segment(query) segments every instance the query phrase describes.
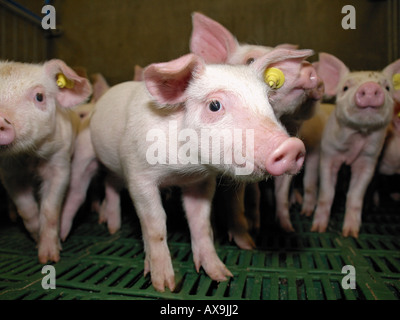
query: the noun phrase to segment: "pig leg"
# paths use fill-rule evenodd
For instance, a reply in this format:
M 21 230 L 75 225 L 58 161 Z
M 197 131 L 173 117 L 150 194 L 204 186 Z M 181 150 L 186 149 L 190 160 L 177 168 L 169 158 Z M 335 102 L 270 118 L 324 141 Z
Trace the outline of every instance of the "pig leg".
M 285 231 L 289 232 L 293 232 L 295 231 L 291 223 L 289 213 L 289 196 L 290 188 L 292 177 L 288 175 L 281 176 L 275 177 L 275 188 L 276 210 L 276 217 L 279 221 L 281 226 Z
M 327 155 L 321 157 L 320 168 L 320 191 L 316 210 L 315 212 L 311 229 L 312 232 L 325 232 L 327 228 L 329 220 L 330 212 L 334 197 L 335 193 L 335 188 L 337 179 L 337 175 L 342 163 L 331 156 Z
M 120 229 L 121 225 L 121 217 L 120 196 L 120 192 L 123 187 L 121 181 L 117 178 L 110 174 L 108 174 L 105 181 L 105 197 L 99 209 L 99 223 L 103 223 L 106 222 L 110 234 L 114 234 Z
M 39 172 L 43 180 L 41 188 L 40 225 L 39 244 L 38 243 L 39 253 L 39 261 L 45 264 L 48 260 L 56 262 L 60 259 L 59 252 L 61 248 L 59 237 L 59 228 L 61 208 L 64 196 L 68 186 L 70 174 L 69 156 L 61 157 L 63 156 L 57 156 L 45 163 L 39 168 Z
M 34 182 L 29 180 L 26 174 L 20 177 L 12 176 L 7 176 L 7 172 L 4 172 L 3 177 L 3 184 L 8 194 L 10 199 L 16 207 L 18 213 L 22 219 L 26 229 L 30 234 L 33 239 L 37 242 L 39 241 L 39 208 L 36 200 L 34 196 L 34 190 L 32 186 Z
M 305 165 L 304 177 L 303 178 L 304 194 L 301 212 L 301 214 L 305 214 L 307 216 L 311 216 L 314 211 L 317 202 L 318 182 L 318 176 L 319 154 L 319 147 L 318 150 L 314 150 L 307 153 Z
M 191 238 L 194 261 L 197 272 L 199 272 L 200 266 L 202 266 L 210 278 L 217 281 L 225 281 L 227 276 L 231 277 L 233 276 L 219 258 L 215 250 L 211 225 L 210 220 L 211 205 L 216 183 L 215 178 L 211 177 L 204 182 L 188 186 L 182 189 L 183 202 L 186 213 L 191 234 Z
M 227 189 L 227 195 L 229 206 L 228 211 L 229 209 L 228 215 L 230 215 L 228 219 L 228 232 L 230 241 L 233 239 L 236 244 L 242 249 L 249 250 L 255 248 L 254 242 L 248 232 L 248 222 L 245 215 L 244 198 L 245 194 L 246 186 L 245 184 L 238 184 L 233 187 Z
M 375 165 L 373 161 L 364 157 L 359 157 L 352 165 L 351 170 L 352 170 L 349 188 L 346 198 L 346 209 L 342 233 L 344 237 L 351 236 L 357 238 L 361 224 L 362 207 L 365 193 L 374 173 Z
M 71 229 L 73 220 L 80 207 L 86 199 L 87 190 L 93 177 L 96 173 L 98 169 L 98 165 L 92 145 L 90 137 L 90 131 L 85 129 L 78 137 L 75 147 L 75 151 L 71 166 L 71 179 L 68 191 L 63 208 L 61 219 L 61 225 L 60 236 L 63 242 L 66 239 Z
M 166 215 L 162 205 L 159 189 L 154 181 L 148 181 L 148 177 L 141 178 L 136 174 L 134 178 L 130 177 L 128 188 L 141 224 L 145 253 L 144 274 L 151 273 L 151 280 L 154 287 L 157 291 L 164 292 L 166 285 L 172 292 L 175 287 L 174 273 L 170 253 L 167 244 Z

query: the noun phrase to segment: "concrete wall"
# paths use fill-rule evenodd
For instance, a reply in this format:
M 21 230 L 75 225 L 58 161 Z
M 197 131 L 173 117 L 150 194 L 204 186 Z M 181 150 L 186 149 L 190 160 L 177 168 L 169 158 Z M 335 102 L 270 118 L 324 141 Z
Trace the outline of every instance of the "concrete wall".
M 353 69 L 380 69 L 399 56 L 398 33 L 393 32 L 394 23 L 398 30 L 398 22 L 393 22 L 393 16 L 399 18 L 399 0 L 280 0 L 141 0 L 53 0 L 57 13 L 57 23 L 64 29 L 62 36 L 51 40 L 51 56 L 63 59 L 69 64 L 75 66 L 85 66 L 89 73 L 101 72 L 111 84 L 132 79 L 134 64 L 145 66 L 151 63 L 170 60 L 188 52 L 191 29 L 191 12 L 200 11 L 223 24 L 242 42 L 264 45 L 274 45 L 285 42 L 298 44 L 302 48 L 312 48 L 317 52 L 324 51 L 336 55 Z M 356 9 L 356 30 L 344 30 L 340 24 L 344 15 L 340 12 L 345 4 L 352 4 Z M 37 11 L 43 1 L 19 1 Z

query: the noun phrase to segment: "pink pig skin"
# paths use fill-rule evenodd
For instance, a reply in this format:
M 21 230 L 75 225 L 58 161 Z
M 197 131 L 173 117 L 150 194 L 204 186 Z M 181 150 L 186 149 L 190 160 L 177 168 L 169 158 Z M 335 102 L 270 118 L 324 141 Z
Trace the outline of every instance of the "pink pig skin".
M 210 164 L 204 165 L 200 163 L 151 165 L 145 156 L 150 143 L 145 140 L 148 130 L 155 128 L 162 130 L 168 135 L 170 120 L 179 124 L 179 129 L 190 128 L 198 132 L 205 128 L 254 128 L 255 149 L 246 144 L 246 153 L 254 158 L 255 171 L 249 176 L 240 176 L 244 181 L 265 179 L 270 169 L 281 174 L 286 171 L 294 173 L 301 169 L 303 160 L 304 144 L 299 140 L 288 136 L 282 126 L 278 123 L 266 96 L 267 92 L 260 73 L 267 65 L 285 58 L 287 54 L 293 57 L 302 53 L 283 50 L 272 55 L 261 58 L 250 68 L 243 66 L 215 65 L 206 65 L 202 59 L 192 54 L 184 56 L 171 62 L 151 65 L 144 70 L 144 82 L 129 82 L 118 85 L 110 89 L 98 102 L 92 117 L 90 126 L 92 141 L 97 157 L 114 176 L 120 178 L 128 188 L 141 223 L 146 254 L 145 261 L 145 273 L 151 272 L 153 286 L 159 291 L 164 291 L 166 285 L 171 291 L 175 288 L 174 274 L 167 244 L 166 219 L 160 197 L 159 188 L 175 185 L 182 187 L 183 203 L 191 233 L 194 262 L 197 270 L 202 266 L 212 279 L 221 281 L 232 275 L 218 257 L 213 245 L 210 218 L 211 203 L 215 188 L 217 173 L 224 172 L 234 177 L 236 164 Z M 214 112 L 209 109 L 211 101 L 219 100 L 223 108 Z M 209 154 L 209 150 L 200 150 L 199 154 Z M 116 193 L 121 185 L 115 187 Z M 199 148 L 197 141 L 194 147 Z
M 81 119 L 74 147 L 74 154 L 71 165 L 71 181 L 65 199 L 62 211 L 61 218 L 60 237 L 62 241 L 65 241 L 70 232 L 73 222 L 74 217 L 86 198 L 87 190 L 92 179 L 98 171 L 98 162 L 95 155 L 91 140 L 89 126 L 91 114 L 93 111 L 95 104 L 104 93 L 109 89 L 109 85 L 101 74 L 95 74 L 91 77 L 93 80 L 93 93 L 91 101 L 88 103 L 80 105 L 74 108 L 74 112 L 78 114 Z M 119 217 L 111 219 L 107 214 L 104 205 L 97 208 L 99 212 L 99 222 L 105 222 L 111 220 L 108 226 L 111 233 L 119 229 L 120 221 Z
M 26 228 L 38 243 L 38 256 L 41 263 L 49 261 L 58 261 L 60 248 L 58 231 L 61 206 L 69 180 L 71 155 L 73 151 L 74 141 L 79 120 L 75 113 L 61 109 L 69 108 L 86 100 L 91 93 L 91 87 L 87 80 L 80 77 L 61 60 L 52 60 L 42 65 L 27 64 L 11 62 L 0 62 L 0 177 L 9 196 L 14 203 L 22 219 Z M 56 83 L 57 73 L 62 73 L 68 78 L 74 81 L 75 86 L 71 89 L 60 89 Z M 35 192 L 39 193 L 40 203 L 36 201 Z M 36 190 L 38 181 L 41 187 Z
M 303 60 L 309 56 L 304 56 L 299 59 L 291 59 L 283 60 L 270 66 L 280 68 L 285 75 L 285 85 L 279 89 L 270 91 L 269 98 L 275 114 L 291 135 L 297 135 L 299 128 L 304 120 L 309 119 L 313 114 L 318 100 L 322 98 L 323 90 L 323 83 L 318 77 L 314 68 L 311 64 Z M 190 45 L 191 51 L 201 56 L 209 63 L 251 64 L 261 56 L 276 49 L 271 47 L 240 44 L 236 39 L 224 26 L 200 13 L 194 13 L 192 17 L 193 27 Z M 246 188 L 245 183 L 233 188 L 226 189 L 224 201 L 233 203 L 229 208 L 232 217 L 228 223 L 228 233 L 240 248 L 249 249 L 254 248 L 254 243 L 248 233 L 247 223 L 245 223 L 243 197 L 245 191 L 240 189 Z M 289 206 L 288 199 L 291 180 L 290 176 L 275 177 L 276 215 L 282 227 L 287 231 L 294 231 L 289 218 Z M 259 191 L 256 186 L 252 186 L 247 193 L 255 195 L 251 205 L 247 207 L 247 214 L 255 221 L 249 221 L 255 231 L 259 229 Z M 283 48 L 294 49 L 298 46 L 288 44 L 282 44 L 275 48 Z
M 326 231 L 328 224 L 331 207 L 334 196 L 338 170 L 344 164 L 351 166 L 351 178 L 347 196 L 345 216 L 342 232 L 344 236 L 358 237 L 361 222 L 362 206 L 365 192 L 373 176 L 379 155 L 382 149 L 386 134 L 386 129 L 392 117 L 393 112 L 395 92 L 392 85 L 392 75 L 400 71 L 400 59 L 387 67 L 381 72 L 366 71 L 362 72 L 350 72 L 343 62 L 330 54 L 320 53 L 318 71 L 325 84 L 327 94 L 336 96 L 336 108 L 329 118 L 324 130 L 321 142 L 320 169 L 320 187 L 318 200 L 311 231 L 322 232 Z
M 399 150 L 400 146 L 400 103 L 396 101 L 392 120 L 388 129 L 388 132 L 378 166 L 378 187 L 382 186 L 380 192 L 375 192 L 374 197 L 375 205 L 380 206 L 380 201 L 379 197 L 383 192 L 383 194 L 387 193 L 392 200 L 399 201 L 399 194 L 385 183 L 386 178 L 384 177 L 400 174 L 400 154 Z

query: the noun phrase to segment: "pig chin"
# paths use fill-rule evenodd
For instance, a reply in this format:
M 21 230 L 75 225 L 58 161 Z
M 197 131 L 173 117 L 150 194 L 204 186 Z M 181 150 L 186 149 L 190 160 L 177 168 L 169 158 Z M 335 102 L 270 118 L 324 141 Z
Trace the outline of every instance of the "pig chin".
M 389 108 L 381 107 L 368 107 L 360 108 L 355 105 L 347 109 L 343 108 L 337 108 L 337 116 L 340 122 L 344 123 L 347 126 L 356 130 L 366 132 L 378 130 L 388 125 L 390 121 L 390 112 Z

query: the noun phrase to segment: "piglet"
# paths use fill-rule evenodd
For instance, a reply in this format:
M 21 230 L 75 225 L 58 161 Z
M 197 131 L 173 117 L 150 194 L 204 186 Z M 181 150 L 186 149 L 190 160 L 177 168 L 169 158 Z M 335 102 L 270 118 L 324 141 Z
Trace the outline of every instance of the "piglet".
M 202 267 L 213 280 L 222 281 L 232 275 L 218 257 L 213 244 L 210 222 L 210 209 L 216 183 L 216 174 L 223 173 L 244 181 L 256 181 L 264 179 L 272 172 L 276 174 L 297 173 L 303 164 L 304 156 L 304 146 L 300 139 L 289 137 L 277 120 L 268 101 L 265 84 L 260 74 L 269 64 L 301 53 L 282 50 L 259 60 L 251 66 L 208 65 L 198 56 L 190 54 L 169 62 L 149 65 L 143 72 L 144 82 L 128 82 L 113 87 L 98 101 L 90 123 L 92 142 L 98 159 L 111 173 L 109 183 L 116 191 L 123 186 L 127 186 L 141 223 L 145 252 L 145 273 L 150 272 L 153 286 L 159 291 L 164 291 L 166 285 L 171 291 L 175 288 L 174 273 L 167 244 L 166 217 L 161 201 L 159 189 L 173 185 L 182 187 L 183 204 L 190 228 L 194 261 L 197 271 Z M 223 132 L 232 138 L 223 141 L 222 153 L 220 139 L 215 145 L 214 136 Z
M 61 60 L 51 60 L 41 65 L 10 62 L 0 62 L 0 174 L 1 180 L 31 236 L 38 244 L 38 256 L 41 263 L 52 261 L 56 262 L 60 259 L 59 226 L 59 219 L 62 202 L 69 182 L 71 156 L 73 151 L 75 137 L 79 123 L 79 119 L 77 115 L 68 109 L 86 100 L 91 93 L 91 87 L 86 79 L 80 77 Z
M 342 232 L 343 236 L 349 236 L 358 237 L 361 222 L 362 208 L 365 192 L 374 174 L 376 164 L 384 143 L 386 134 L 386 129 L 392 118 L 394 102 L 393 97 L 395 93 L 392 82 L 392 76 L 400 71 L 400 59 L 385 68 L 382 72 L 365 71 L 361 72 L 351 72 L 342 61 L 332 55 L 321 53 L 319 59 L 318 71 L 325 84 L 326 94 L 331 95 L 336 95 L 336 108 L 329 118 L 325 127 L 321 142 L 320 169 L 320 187 L 318 201 L 312 225 L 311 231 L 325 232 L 328 224 L 332 202 L 334 197 L 338 171 L 343 164 L 349 165 L 351 169 L 351 179 L 347 195 L 344 222 Z
M 74 153 L 71 164 L 71 177 L 70 182 L 62 209 L 60 231 L 60 237 L 62 241 L 65 241 L 69 234 L 72 227 L 74 218 L 79 209 L 86 199 L 88 189 L 91 181 L 98 171 L 98 162 L 95 156 L 91 140 L 89 126 L 91 115 L 96 103 L 100 98 L 110 87 L 102 74 L 97 73 L 92 75 L 93 94 L 90 101 L 87 103 L 79 105 L 72 110 L 80 116 L 80 122 L 78 132 L 74 145 Z M 93 206 L 99 214 L 99 223 L 109 220 L 103 208 L 96 200 Z M 112 234 L 114 230 L 119 229 L 120 221 L 119 215 L 118 218 L 112 220 L 109 226 Z
M 290 135 L 296 136 L 303 121 L 310 118 L 314 113 L 316 107 L 323 94 L 323 83 L 318 77 L 314 67 L 304 59 L 312 55 L 312 51 L 303 51 L 309 53 L 295 59 L 291 58 L 284 59 L 269 66 L 278 69 L 282 72 L 285 78 L 281 83 L 274 83 L 274 90 L 270 90 L 268 97 L 276 116 L 286 128 Z M 243 65 L 249 65 L 255 62 L 260 57 L 274 50 L 282 48 L 295 49 L 297 45 L 287 44 L 282 44 L 275 47 L 252 45 L 240 43 L 224 26 L 202 14 L 195 12 L 192 17 L 193 30 L 191 37 L 190 47 L 192 52 L 201 56 L 209 63 L 225 63 Z M 229 237 L 234 240 L 240 248 L 249 249 L 256 247 L 248 231 L 250 227 L 257 231 L 260 225 L 259 199 L 260 193 L 257 185 L 241 184 L 224 190 L 225 197 L 224 202 L 233 203 L 228 207 L 230 217 L 227 221 Z M 294 231 L 289 216 L 289 189 L 292 178 L 287 175 L 275 178 L 276 216 L 283 228 L 287 231 Z M 245 193 L 252 204 L 245 206 L 243 202 Z

